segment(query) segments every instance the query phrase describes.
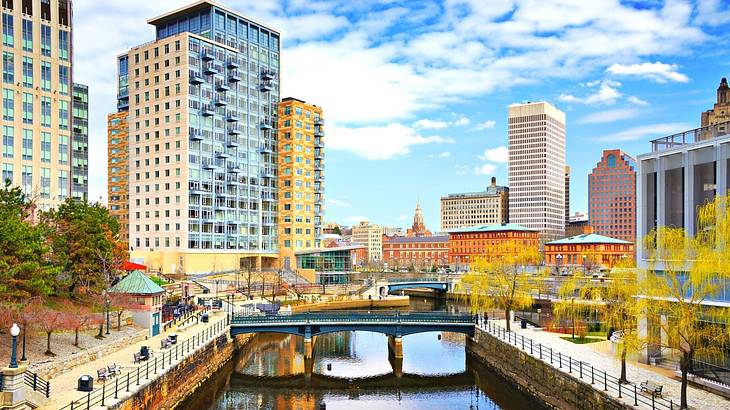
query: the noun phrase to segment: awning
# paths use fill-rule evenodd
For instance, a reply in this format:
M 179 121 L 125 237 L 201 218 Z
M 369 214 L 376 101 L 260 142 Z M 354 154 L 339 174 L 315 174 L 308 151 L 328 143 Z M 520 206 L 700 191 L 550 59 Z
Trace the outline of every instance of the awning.
M 147 267 L 145 265 L 139 264 L 129 261 L 124 261 L 122 269 L 126 271 L 132 271 L 137 270 L 146 271 Z

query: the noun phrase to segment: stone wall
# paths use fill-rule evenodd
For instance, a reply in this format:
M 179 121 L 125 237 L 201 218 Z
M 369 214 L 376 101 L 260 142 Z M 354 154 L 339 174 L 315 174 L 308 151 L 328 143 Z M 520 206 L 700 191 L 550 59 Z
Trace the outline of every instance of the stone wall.
M 228 332 L 223 332 L 222 334 L 211 340 L 203 347 L 144 386 L 138 391 L 123 401 L 107 408 L 126 410 L 153 409 L 158 410 L 173 409 L 185 399 L 191 395 L 218 370 L 234 357 L 235 351 L 248 341 L 250 335 L 241 335 L 232 341 Z
M 526 353 L 513 346 L 499 340 L 481 329 L 477 329 L 474 338 L 467 338 L 467 352 L 513 385 L 519 390 L 531 396 L 549 408 L 560 409 L 595 409 L 622 410 L 631 407 L 595 388 L 588 383 L 581 381 Z

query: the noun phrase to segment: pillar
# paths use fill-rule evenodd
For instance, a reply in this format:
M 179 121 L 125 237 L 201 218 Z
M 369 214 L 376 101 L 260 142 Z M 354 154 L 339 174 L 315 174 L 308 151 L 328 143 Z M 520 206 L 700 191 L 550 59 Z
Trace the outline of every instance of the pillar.
M 311 357 L 305 357 L 304 360 L 304 372 L 305 378 L 311 378 L 311 376 L 313 372 L 314 359 Z
M 3 409 L 21 410 L 32 409 L 26 399 L 26 394 L 24 382 L 25 372 L 28 366 L 20 365 L 16 368 L 4 368 L 1 370 L 3 378 L 2 401 L 0 401 L 0 405 L 5 405 Z
M 403 359 L 402 342 L 402 336 L 395 336 L 389 335 L 388 340 L 389 354 L 392 354 L 394 358 Z
M 311 337 L 305 337 L 304 340 L 304 358 L 307 359 L 312 359 L 313 355 L 313 349 L 312 351 L 313 346 L 312 339 Z

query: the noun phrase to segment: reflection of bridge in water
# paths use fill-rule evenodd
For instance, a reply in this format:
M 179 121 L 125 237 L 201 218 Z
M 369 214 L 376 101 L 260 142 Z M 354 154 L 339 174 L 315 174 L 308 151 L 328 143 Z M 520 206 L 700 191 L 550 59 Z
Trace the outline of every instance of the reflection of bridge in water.
M 393 373 L 359 378 L 350 378 L 334 377 L 315 373 L 310 376 L 304 377 L 297 375 L 281 377 L 265 377 L 247 376 L 238 374 L 231 377 L 231 385 L 248 389 L 264 388 L 268 390 L 275 389 L 289 390 L 294 389 L 310 389 L 343 390 L 349 389 L 374 390 L 392 389 L 422 391 L 430 389 L 436 390 L 448 387 L 471 386 L 474 382 L 474 377 L 469 370 L 461 373 L 446 375 L 423 375 L 404 373 L 399 376 Z

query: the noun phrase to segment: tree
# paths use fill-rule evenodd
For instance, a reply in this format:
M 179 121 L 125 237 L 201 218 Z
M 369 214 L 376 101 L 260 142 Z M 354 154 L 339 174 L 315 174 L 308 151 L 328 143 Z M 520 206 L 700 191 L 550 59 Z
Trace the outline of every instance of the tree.
M 39 329 L 46 333 L 47 349 L 44 354 L 48 356 L 55 356 L 51 349 L 51 339 L 52 333 L 62 328 L 63 320 L 61 312 L 44 305 L 36 304 L 32 308 L 32 313 L 33 321 Z
M 68 199 L 55 210 L 51 210 L 42 214 L 41 218 L 49 228 L 49 238 L 53 252 L 53 262 L 63 270 L 61 289 L 74 298 L 82 298 L 107 289 L 116 276 L 119 268 L 126 257 L 125 245 L 119 239 L 119 223 L 104 206 L 98 203 L 91 204 L 87 202 Z
M 533 290 L 541 288 L 544 284 L 544 272 L 535 270 L 540 260 L 540 254 L 538 246 L 529 246 L 520 241 L 512 241 L 504 246 L 504 252 L 499 255 L 476 257 L 471 269 L 463 278 L 460 287 L 467 290 L 470 307 L 472 312 L 479 313 L 489 309 L 499 309 L 504 311 L 507 330 L 511 330 L 510 321 L 510 316 L 513 311 L 531 307 L 533 302 Z
M 113 293 L 110 294 L 111 308 L 116 314 L 117 324 L 117 330 L 120 331 L 121 329 L 121 318 L 125 312 L 131 308 L 139 306 L 130 301 L 130 296 L 127 294 L 123 294 Z
M 79 337 L 80 329 L 87 324 L 88 324 L 91 319 L 90 311 L 87 307 L 78 303 L 74 303 L 66 298 L 61 304 L 61 320 L 63 324 L 62 328 L 73 330 L 74 332 L 74 346 L 79 348 Z
M 333 229 L 333 234 L 339 235 L 343 234 L 342 233 L 341 229 L 339 225 L 336 225 Z
M 53 292 L 56 276 L 59 270 L 49 262 L 50 250 L 46 243 L 44 225 L 32 223 L 31 217 L 35 206 L 24 193 L 17 187 L 12 187 L 7 181 L 0 191 L 0 245 L 0 303 L 7 304 L 18 303 L 36 296 L 47 296 Z
M 730 241 L 730 215 L 727 211 L 727 197 L 722 196 L 698 209 L 697 234 L 692 238 L 681 228 L 661 227 L 649 233 L 644 240 L 650 264 L 649 270 L 643 274 L 647 283 L 646 292 L 648 300 L 646 312 L 649 318 L 661 318 L 653 321 L 666 334 L 666 338 L 650 338 L 649 343 L 679 351 L 681 355 L 679 367 L 682 375 L 681 390 L 681 407 L 687 409 L 687 376 L 696 357 L 709 360 L 722 356 L 729 336 L 723 325 L 730 320 L 730 309 L 712 307 L 703 303 L 718 294 L 730 273 L 730 266 L 728 245 Z

